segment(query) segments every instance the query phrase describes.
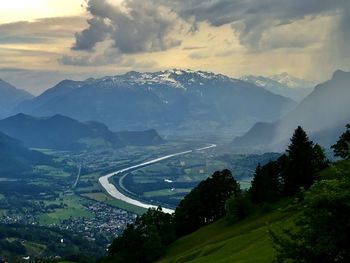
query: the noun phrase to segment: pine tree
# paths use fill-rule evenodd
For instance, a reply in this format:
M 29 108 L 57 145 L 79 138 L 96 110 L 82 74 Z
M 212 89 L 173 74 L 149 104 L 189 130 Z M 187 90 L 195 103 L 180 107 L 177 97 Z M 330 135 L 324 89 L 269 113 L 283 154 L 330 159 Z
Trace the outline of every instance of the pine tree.
M 324 169 L 328 167 L 329 163 L 329 161 L 326 156 L 323 149 L 319 144 L 315 144 L 314 147 L 313 151 L 314 151 L 313 157 L 315 168 L 319 171 Z
M 350 124 L 347 124 L 346 127 L 347 128 L 346 130 L 341 136 L 335 145 L 331 146 L 334 151 L 336 157 L 340 157 L 344 159 L 349 158 L 350 158 Z
M 303 127 L 298 126 L 293 135 L 291 139 L 291 143 L 287 150 L 288 157 L 287 166 L 285 171 L 283 175 L 284 183 L 284 190 L 286 195 L 293 195 L 298 191 L 300 187 L 309 188 L 312 184 L 316 178 L 317 169 L 314 163 L 314 145 L 312 141 L 310 141 L 306 133 L 302 128 Z
M 251 183 L 251 186 L 249 190 L 252 202 L 255 203 L 261 202 L 260 201 L 260 193 L 262 181 L 263 180 L 262 175 L 261 167 L 260 162 L 256 168 L 255 173 L 253 179 Z
M 225 205 L 227 199 L 233 195 L 237 196 L 240 192 L 240 186 L 234 178 L 229 170 L 225 169 L 225 170 L 216 172 L 197 186 L 187 195 L 184 198 L 177 207 L 174 216 L 174 222 L 176 230 L 178 236 L 182 236 L 192 232 L 205 225 L 213 222 L 221 218 L 226 214 Z
M 253 181 L 252 180 L 252 185 L 249 191 L 250 193 L 251 201 L 254 203 L 268 202 L 272 202 L 276 200 L 280 196 L 280 192 L 281 185 L 279 176 L 281 172 L 280 162 L 280 158 L 276 161 L 272 161 L 261 167 L 259 164 L 256 170 Z

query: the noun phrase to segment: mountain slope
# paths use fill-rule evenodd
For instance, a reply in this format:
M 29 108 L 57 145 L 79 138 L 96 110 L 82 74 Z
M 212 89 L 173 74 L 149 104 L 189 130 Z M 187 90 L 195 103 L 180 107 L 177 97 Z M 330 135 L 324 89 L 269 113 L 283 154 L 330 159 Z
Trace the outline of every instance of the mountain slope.
M 201 71 L 181 70 L 170 70 L 152 73 L 131 72 L 121 75 L 96 79 L 90 79 L 81 82 L 65 81 L 60 83 L 40 96 L 17 107 L 17 112 L 22 112 L 38 116 L 49 116 L 55 114 L 62 114 L 82 121 L 95 120 L 105 123 L 114 130 L 140 130 L 153 128 L 166 133 L 214 133 L 221 133 L 225 131 L 242 132 L 258 121 L 274 121 L 288 112 L 296 105 L 293 101 L 284 97 L 273 94 L 250 83 L 220 75 Z
M 38 164 L 49 163 L 51 160 L 51 158 L 39 152 L 30 150 L 25 147 L 18 141 L 0 132 L 0 177 L 16 176 L 28 172 L 32 171 L 32 165 Z
M 127 145 L 151 145 L 161 143 L 162 140 L 156 131 L 128 132 L 115 133 L 110 131 L 104 124 L 96 122 L 89 122 L 83 123 L 62 115 L 55 115 L 51 117 L 46 117 L 38 118 L 23 114 L 19 114 L 0 121 L 0 131 L 20 140 L 28 147 L 39 148 L 47 148 L 59 150 L 81 150 L 89 148 L 120 147 Z
M 33 98 L 33 95 L 32 95 L 25 91 L 16 88 L 10 84 L 1 79 L 0 80 L 0 117 L 3 117 L 8 115 L 17 105 L 26 100 Z
M 276 211 L 249 218 L 235 224 L 231 225 L 224 219 L 218 221 L 202 228 L 195 232 L 176 241 L 168 247 L 164 256 L 157 262 L 174 262 L 194 262 L 198 263 L 223 262 L 266 263 L 271 263 L 275 258 L 275 253 L 268 231 L 276 227 L 289 222 L 290 214 Z
M 269 124 L 257 124 L 243 136 L 235 139 L 233 142 L 233 147 L 252 148 L 266 150 L 280 150 L 284 148 L 293 130 L 300 124 L 316 142 L 328 148 L 340 135 L 346 124 L 350 122 L 350 105 L 349 101 L 350 95 L 350 72 L 346 72 L 338 70 L 334 74 L 331 80 L 321 84 L 317 85 L 313 92 L 308 96 L 298 105 L 296 109 L 291 112 L 279 121 Z
M 281 74 L 268 77 L 258 76 L 249 75 L 241 77 L 242 80 L 252 83 L 265 89 L 273 93 L 283 96 L 288 97 L 294 100 L 299 102 L 312 92 L 313 88 L 313 83 L 296 78 L 286 73 Z

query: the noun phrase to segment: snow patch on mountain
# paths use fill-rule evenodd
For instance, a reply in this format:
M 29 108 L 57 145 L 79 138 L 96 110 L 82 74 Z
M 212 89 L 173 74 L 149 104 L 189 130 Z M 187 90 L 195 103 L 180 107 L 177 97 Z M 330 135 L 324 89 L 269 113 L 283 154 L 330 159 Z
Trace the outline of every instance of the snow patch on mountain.
M 101 79 L 89 79 L 89 83 L 101 83 L 105 82 L 105 85 L 110 85 L 117 86 L 119 85 L 132 87 L 142 85 L 155 85 L 153 84 L 168 86 L 181 89 L 187 90 L 191 86 L 199 84 L 201 86 L 205 85 L 206 82 L 225 81 L 235 82 L 240 80 L 230 78 L 221 74 L 217 74 L 209 72 L 201 71 L 196 71 L 188 69 L 187 70 L 177 69 L 170 69 L 172 70 L 167 70 L 155 72 L 147 72 L 143 73 L 132 71 L 126 73 L 122 75 L 118 75 L 105 77 Z

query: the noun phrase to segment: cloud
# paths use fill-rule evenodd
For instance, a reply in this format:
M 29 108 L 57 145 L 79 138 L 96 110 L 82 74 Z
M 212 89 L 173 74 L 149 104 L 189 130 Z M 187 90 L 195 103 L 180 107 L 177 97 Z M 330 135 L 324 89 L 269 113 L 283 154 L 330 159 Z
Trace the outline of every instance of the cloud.
M 233 54 L 236 54 L 237 52 L 236 50 L 232 50 L 228 49 L 230 50 L 224 50 L 226 51 L 219 52 L 214 55 L 217 57 L 225 57 L 229 56 Z
M 172 13 L 170 9 L 165 6 L 152 3 L 152 1 L 136 0 L 129 0 L 125 1 L 122 7 L 113 5 L 105 0 L 89 0 L 87 10 L 93 17 L 87 21 L 90 26 L 84 30 L 75 34 L 76 41 L 72 48 L 74 50 L 80 50 L 91 51 L 95 48 L 97 43 L 107 40 L 112 40 L 112 47 L 117 49 L 124 54 L 131 54 L 143 52 L 149 52 L 162 51 L 180 45 L 181 41 L 176 39 L 171 36 L 176 24 L 176 16 Z
M 139 60 L 132 58 L 126 58 L 118 64 L 118 68 L 104 69 L 99 70 L 99 68 L 92 72 L 88 67 L 85 71 L 76 71 L 68 69 L 53 70 L 37 69 L 29 69 L 17 67 L 0 67 L 0 78 L 10 83 L 19 88 L 24 89 L 33 94 L 37 95 L 52 87 L 64 79 L 81 80 L 87 79 L 92 77 L 97 78 L 103 77 L 107 75 L 114 75 L 132 70 L 146 71 L 158 65 L 155 61 L 147 60 Z
M 62 56 L 59 60 L 60 63 L 65 65 L 82 66 L 98 66 L 107 65 L 115 63 L 119 60 L 122 60 L 122 56 L 117 50 L 115 51 L 114 52 L 108 49 L 102 54 L 98 54 L 96 55 L 92 54 L 76 56 L 66 55 Z
M 85 77 L 84 74 L 68 72 L 49 70 L 32 69 L 28 69 L 12 67 L 4 67 L 0 69 L 0 78 L 1 78 L 19 88 L 24 89 L 28 91 L 33 94 L 37 95 L 41 93 L 45 90 L 51 87 L 63 79 L 67 78 L 80 79 Z
M 90 53 L 86 55 L 79 55 L 75 56 L 69 55 L 64 55 L 58 60 L 60 64 L 67 65 L 84 67 L 97 66 L 101 66 L 117 64 L 119 68 L 125 67 L 135 69 L 152 68 L 158 64 L 154 61 L 145 61 L 127 56 L 121 53 L 118 49 L 114 48 L 107 48 L 101 53 Z
M 55 18 L 47 18 L 39 19 L 32 21 L 22 21 L 4 24 L 0 24 L 0 44 L 31 44 L 42 43 L 55 42 L 59 38 L 71 38 L 74 33 L 77 29 L 82 28 L 86 22 L 85 18 L 79 17 L 57 17 Z
M 208 47 L 204 46 L 186 46 L 181 49 L 186 50 L 198 50 L 205 49 Z
M 104 41 L 112 31 L 112 27 L 111 26 L 106 24 L 103 19 L 99 18 L 93 18 L 86 21 L 88 22 L 89 26 L 89 27 L 81 32 L 82 33 L 77 33 L 75 34 L 76 42 L 72 48 L 74 50 L 86 50 L 91 51 L 95 47 L 96 43 Z
M 4 56 L 8 57 L 15 56 L 47 56 L 58 55 L 60 54 L 55 52 L 43 50 L 32 50 L 16 48 L 8 48 L 0 47 L 0 56 Z M 1 54 L 4 53 L 4 55 Z
M 73 49 L 90 51 L 94 49 L 97 43 L 112 39 L 114 49 L 115 47 L 123 54 L 129 54 L 147 52 L 162 51 L 181 45 L 181 37 L 176 33 L 183 29 L 184 25 L 193 32 L 200 29 L 199 23 L 207 23 L 213 27 L 219 27 L 225 25 L 230 25 L 237 36 L 241 45 L 254 52 L 285 48 L 304 48 L 312 45 L 321 40 L 315 35 L 309 36 L 305 30 L 299 26 L 299 30 L 295 30 L 294 24 L 300 21 L 307 23 L 311 20 L 316 20 L 320 17 L 329 16 L 340 17 L 338 29 L 341 33 L 337 37 L 345 43 L 348 39 L 343 36 L 350 36 L 349 17 L 350 5 L 348 0 L 221 0 L 193 0 L 189 1 L 171 0 L 126 0 L 119 6 L 113 5 L 106 0 L 88 0 L 88 10 L 92 17 L 88 21 L 89 27 L 76 34 L 76 39 Z M 171 36 L 177 34 L 177 38 Z
M 275 0 L 215 0 L 217 1 L 207 0 L 177 1 L 169 0 L 153 0 L 159 4 L 165 4 L 170 7 L 181 17 L 194 25 L 193 28 L 197 28 L 195 25 L 202 22 L 208 22 L 211 26 L 218 27 L 227 24 L 231 24 L 233 29 L 238 36 L 241 44 L 251 49 L 259 49 L 263 48 L 261 40 L 266 32 L 270 30 L 289 23 L 307 18 L 315 18 L 319 16 L 336 15 L 347 17 L 350 11 L 348 0 Z M 294 45 L 300 46 L 300 42 L 295 43 L 291 40 L 289 47 Z M 347 23 L 347 32 L 350 28 Z
M 113 55 L 109 56 L 105 55 L 89 56 L 91 55 L 77 56 L 71 56 L 65 55 L 58 60 L 61 64 L 75 66 L 87 67 L 96 66 L 102 66 L 114 64 L 117 64 L 119 68 L 122 67 L 126 67 L 134 69 L 152 68 L 158 64 L 154 61 L 140 61 L 134 58 L 128 58 L 124 56 L 118 55 L 120 56 Z
M 196 53 L 191 53 L 189 56 L 190 58 L 198 60 L 202 59 L 206 59 L 206 58 L 210 57 L 210 54 L 203 52 L 194 52 Z

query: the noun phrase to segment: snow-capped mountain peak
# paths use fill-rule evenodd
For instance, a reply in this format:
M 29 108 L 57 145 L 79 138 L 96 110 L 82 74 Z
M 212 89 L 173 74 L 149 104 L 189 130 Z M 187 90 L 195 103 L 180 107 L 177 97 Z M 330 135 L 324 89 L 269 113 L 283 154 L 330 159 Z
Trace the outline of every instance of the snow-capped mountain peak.
M 314 85 L 312 82 L 303 80 L 290 75 L 287 73 L 281 73 L 283 74 L 275 75 L 270 77 L 256 76 L 251 75 L 243 76 L 240 79 L 254 84 L 276 94 L 291 98 L 296 101 L 300 101 L 304 98 L 309 94 L 310 94 L 312 90 Z
M 106 85 L 126 84 L 127 86 L 131 87 L 139 85 L 162 85 L 183 89 L 187 89 L 193 85 L 199 85 L 201 86 L 208 82 L 223 81 L 238 81 L 225 76 L 220 74 L 216 74 L 211 72 L 200 71 L 196 71 L 188 69 L 172 69 L 155 72 L 144 72 L 142 73 L 134 71 L 131 71 L 124 74 L 106 77 L 99 79 L 90 79 L 90 82 L 102 82 Z
M 304 88 L 311 87 L 315 84 L 310 81 L 301 79 L 291 75 L 285 72 L 283 72 L 283 73 L 275 75 L 269 76 L 270 79 L 277 81 L 277 82 L 290 88 Z

